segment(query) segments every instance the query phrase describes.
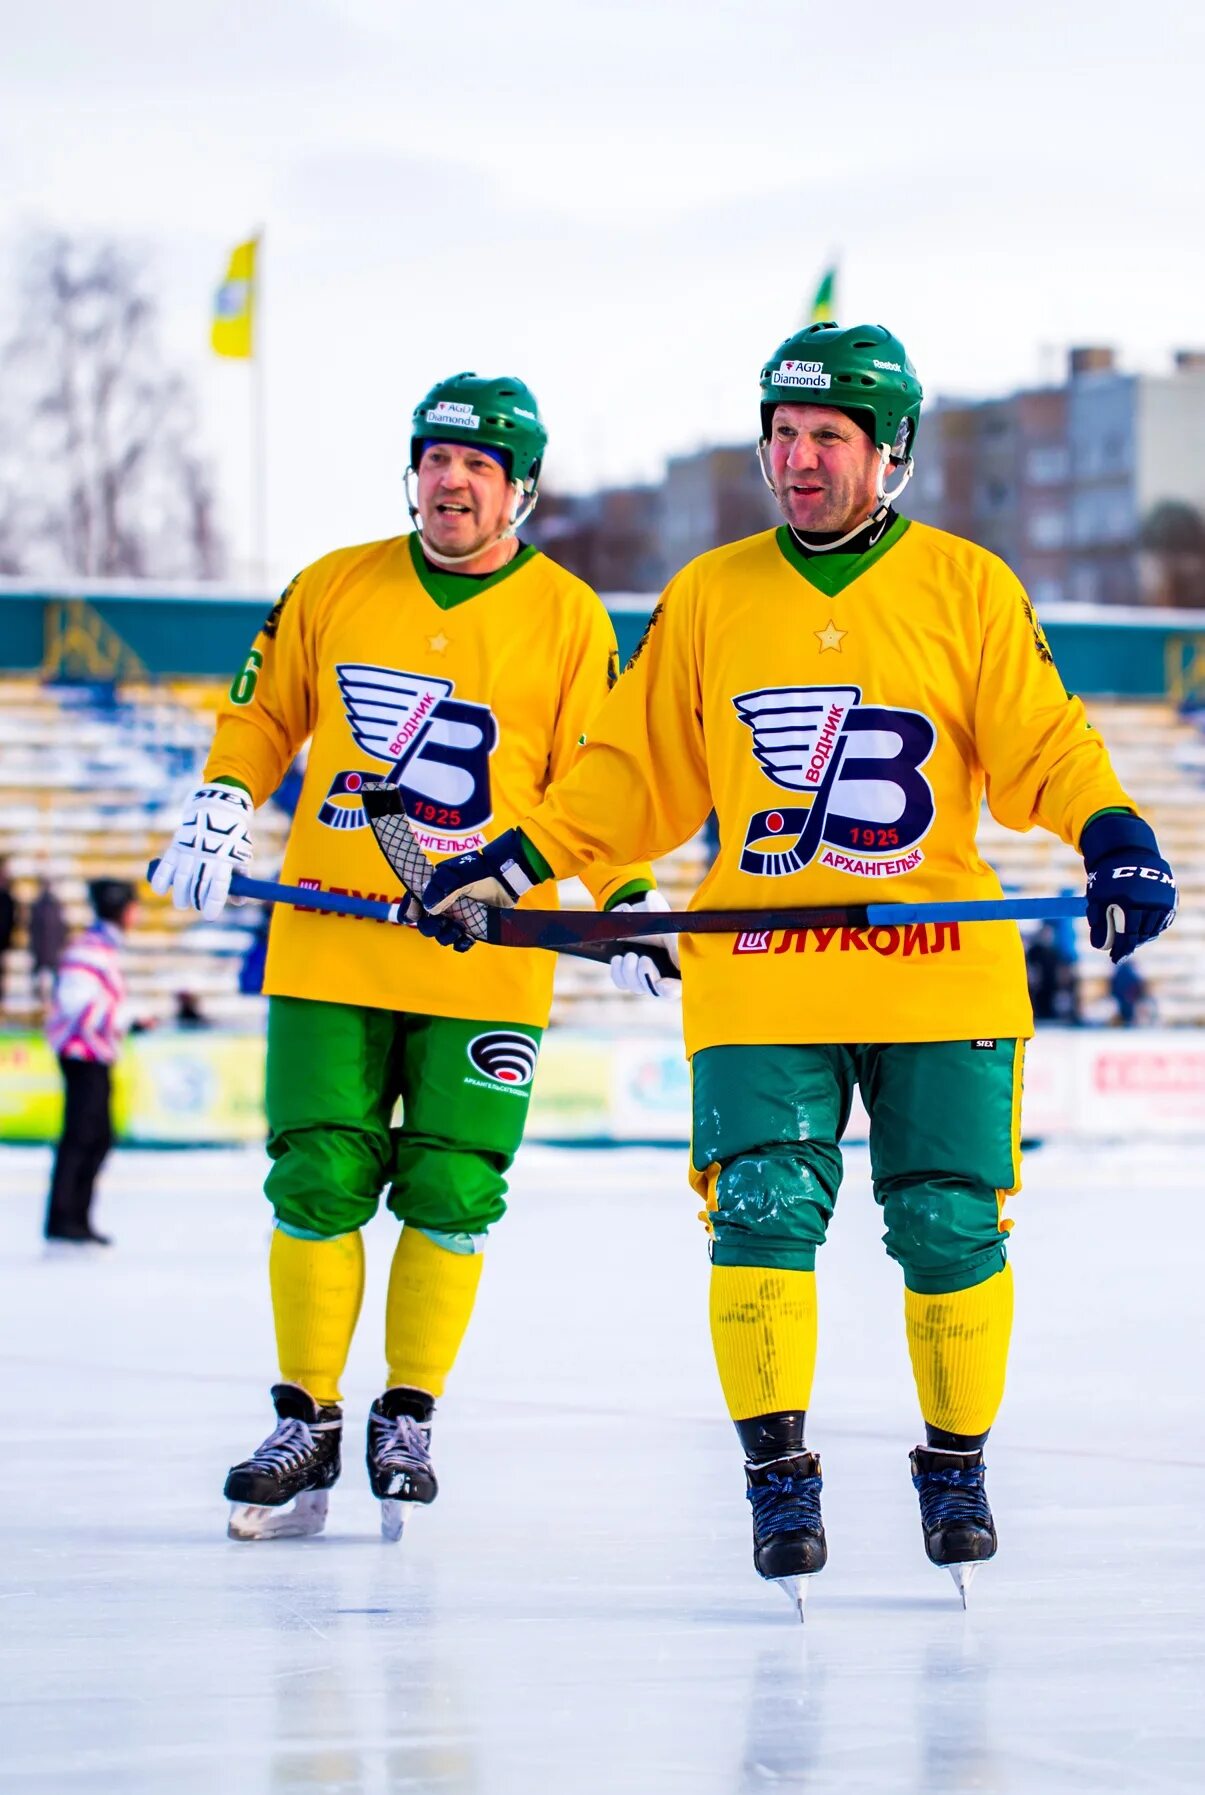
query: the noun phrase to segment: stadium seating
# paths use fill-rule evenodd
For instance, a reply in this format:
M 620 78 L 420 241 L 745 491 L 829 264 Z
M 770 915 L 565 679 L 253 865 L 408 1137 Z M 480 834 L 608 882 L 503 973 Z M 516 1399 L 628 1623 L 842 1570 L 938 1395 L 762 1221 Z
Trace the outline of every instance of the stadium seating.
M 1198 732 L 1166 705 L 1136 701 L 1096 700 L 1088 703 L 1090 718 L 1107 744 L 1118 776 L 1154 829 L 1179 879 L 1181 910 L 1172 931 L 1143 950 L 1139 964 L 1155 996 L 1159 1022 L 1168 1025 L 1205 1023 L 1205 846 L 1205 757 Z M 1079 855 L 1042 829 L 1020 834 L 1000 827 L 985 810 L 978 841 L 984 857 L 997 868 L 1007 888 L 1023 893 L 1083 890 L 1083 868 Z M 1077 974 L 1084 1020 L 1100 1022 L 1112 1020 L 1108 962 L 1089 948 L 1086 923 L 1075 926 L 1078 950 Z
M 119 703 L 103 691 L 9 679 L 0 688 L 0 855 L 6 856 L 18 899 L 27 906 L 40 876 L 50 880 L 75 930 L 89 919 L 87 881 L 102 875 L 141 881 L 147 864 L 175 829 L 181 803 L 196 782 L 221 690 L 217 685 L 124 687 Z M 125 954 L 131 1006 L 162 1019 L 171 1016 L 174 993 L 188 990 L 216 1023 L 256 1024 L 257 1003 L 237 995 L 238 967 L 251 938 L 244 910 L 231 911 L 221 925 L 205 924 L 152 897 L 144 890 L 145 903 Z M 30 1022 L 38 1012 L 23 931 L 9 956 L 4 1021 Z M 288 820 L 267 807 L 257 829 L 262 864 L 279 864 Z
M 87 920 L 86 883 L 100 873 L 140 879 L 148 861 L 171 838 L 181 802 L 196 782 L 222 688 L 203 682 L 124 687 L 118 702 L 106 691 L 9 679 L 0 688 L 0 855 L 7 856 L 19 899 L 28 902 L 39 874 L 51 879 L 75 927 Z M 1182 882 L 1182 913 L 1173 932 L 1143 952 L 1142 963 L 1164 1024 L 1205 1023 L 1205 735 L 1163 704 L 1100 701 L 1089 706 L 1124 782 L 1153 824 Z M 132 1001 L 149 1013 L 170 1016 L 174 992 L 191 991 L 214 1022 L 259 1028 L 263 1001 L 238 994 L 238 967 L 251 938 L 252 909 L 229 910 L 220 924 L 205 924 L 148 895 L 127 954 Z M 1003 829 L 985 811 L 979 844 L 1010 890 L 1027 893 L 1083 889 L 1080 857 L 1042 830 L 1020 835 Z M 566 960 L 559 973 L 554 1020 L 637 1029 L 672 1026 L 671 1007 L 628 1000 L 612 989 L 606 970 Z M 707 869 L 708 849 L 702 833 L 657 868 L 670 904 L 683 906 Z M 1085 928 L 1079 927 L 1078 975 L 1086 1020 L 1106 1021 L 1112 1014 L 1106 963 L 1088 950 Z M 23 935 L 9 957 L 4 1021 L 31 1021 L 37 1011 Z M 271 878 L 280 866 L 289 818 L 270 804 L 256 818 L 256 871 Z M 562 894 L 565 902 L 588 904 L 584 889 L 570 881 Z

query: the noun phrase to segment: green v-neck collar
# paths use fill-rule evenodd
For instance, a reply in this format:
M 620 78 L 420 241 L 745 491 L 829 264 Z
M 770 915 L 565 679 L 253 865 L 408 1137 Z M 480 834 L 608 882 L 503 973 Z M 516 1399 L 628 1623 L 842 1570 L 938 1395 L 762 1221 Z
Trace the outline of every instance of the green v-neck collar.
M 784 524 L 775 531 L 775 538 L 780 551 L 792 568 L 814 587 L 831 597 L 838 594 L 868 570 L 898 543 L 909 527 L 911 519 L 898 515 L 875 545 L 861 552 L 837 552 L 808 557 L 801 553 L 788 526 Z
M 426 592 L 441 609 L 449 610 L 508 579 L 530 561 L 538 551 L 530 544 L 521 545 L 518 554 L 502 568 L 479 578 L 445 572 L 432 566 L 422 553 L 417 532 L 412 532 L 408 538 L 412 565 Z

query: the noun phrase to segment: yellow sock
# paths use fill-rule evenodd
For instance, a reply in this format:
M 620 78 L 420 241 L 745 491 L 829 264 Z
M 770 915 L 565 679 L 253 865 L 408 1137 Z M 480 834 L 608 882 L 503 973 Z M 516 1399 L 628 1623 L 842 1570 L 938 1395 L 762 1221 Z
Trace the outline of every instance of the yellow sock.
M 712 1265 L 710 1287 L 710 1323 L 717 1368 L 730 1416 L 735 1420 L 784 1411 L 806 1410 L 810 1401 L 817 1344 L 817 1308 L 814 1272 L 768 1268 Z
M 302 1385 L 320 1405 L 341 1402 L 340 1383 L 360 1309 L 364 1286 L 364 1248 L 359 1231 L 324 1240 L 299 1239 L 278 1229 L 273 1232 L 269 1260 L 270 1281 L 281 1378 Z
M 905 1317 L 909 1352 L 924 1421 L 947 1432 L 975 1435 L 987 1431 L 994 1422 L 1003 1397 L 1013 1310 L 1013 1285 L 1011 1264 L 998 1274 L 968 1289 L 942 1294 L 924 1294 L 905 1289 Z
M 386 1351 L 389 1387 L 405 1385 L 439 1397 L 454 1363 L 473 1310 L 483 1262 L 482 1253 L 459 1254 L 441 1246 L 416 1226 L 404 1226 L 392 1260 L 386 1307 Z

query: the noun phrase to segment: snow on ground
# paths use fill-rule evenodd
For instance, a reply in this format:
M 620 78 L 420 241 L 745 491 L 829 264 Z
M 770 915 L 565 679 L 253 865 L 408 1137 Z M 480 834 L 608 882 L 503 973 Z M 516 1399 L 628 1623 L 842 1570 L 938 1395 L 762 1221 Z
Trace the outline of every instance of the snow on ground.
M 822 1350 L 810 1434 L 823 1459 L 830 1566 L 813 1587 L 806 1629 L 752 1570 L 740 1454 L 717 1393 L 706 1327 L 706 1256 L 680 1152 L 527 1149 L 516 1173 L 511 1214 L 494 1238 L 475 1323 L 436 1426 L 440 1500 L 412 1522 L 400 1548 L 382 1545 L 360 1462 L 364 1415 L 381 1382 L 382 1292 L 394 1225 L 385 1217 L 370 1232 L 370 1284 L 349 1375 L 345 1469 L 322 1540 L 237 1546 L 224 1539 L 223 1473 L 268 1431 L 274 1365 L 264 1269 L 268 1221 L 256 1152 L 117 1153 L 105 1173 L 98 1220 L 118 1238 L 113 1253 L 47 1258 L 37 1238 L 49 1153 L 0 1150 L 0 1359 L 4 1374 L 3 1563 L 0 1569 L 0 1789 L 89 1795 L 429 1791 L 444 1795 L 741 1795 L 783 1786 L 816 1795 L 989 1789 L 994 1795 L 1199 1790 L 1205 1780 L 1205 1551 L 1199 1282 L 1205 1244 L 1196 1148 L 1037 1151 L 1013 1212 L 1019 1312 L 1010 1393 L 988 1457 L 1002 1551 L 976 1581 L 971 1614 L 924 1558 L 906 1455 L 917 1434 L 896 1271 L 882 1254 L 863 1152 L 854 1150 L 822 1270 Z

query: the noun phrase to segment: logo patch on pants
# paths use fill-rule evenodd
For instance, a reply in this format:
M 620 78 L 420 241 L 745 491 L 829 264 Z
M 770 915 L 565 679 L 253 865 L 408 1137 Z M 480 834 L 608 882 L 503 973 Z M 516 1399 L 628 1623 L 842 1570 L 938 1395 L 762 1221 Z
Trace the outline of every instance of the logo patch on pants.
M 467 1046 L 468 1057 L 477 1070 L 496 1083 L 516 1087 L 528 1086 L 533 1079 L 539 1048 L 528 1036 L 512 1031 L 492 1031 L 474 1038 Z

